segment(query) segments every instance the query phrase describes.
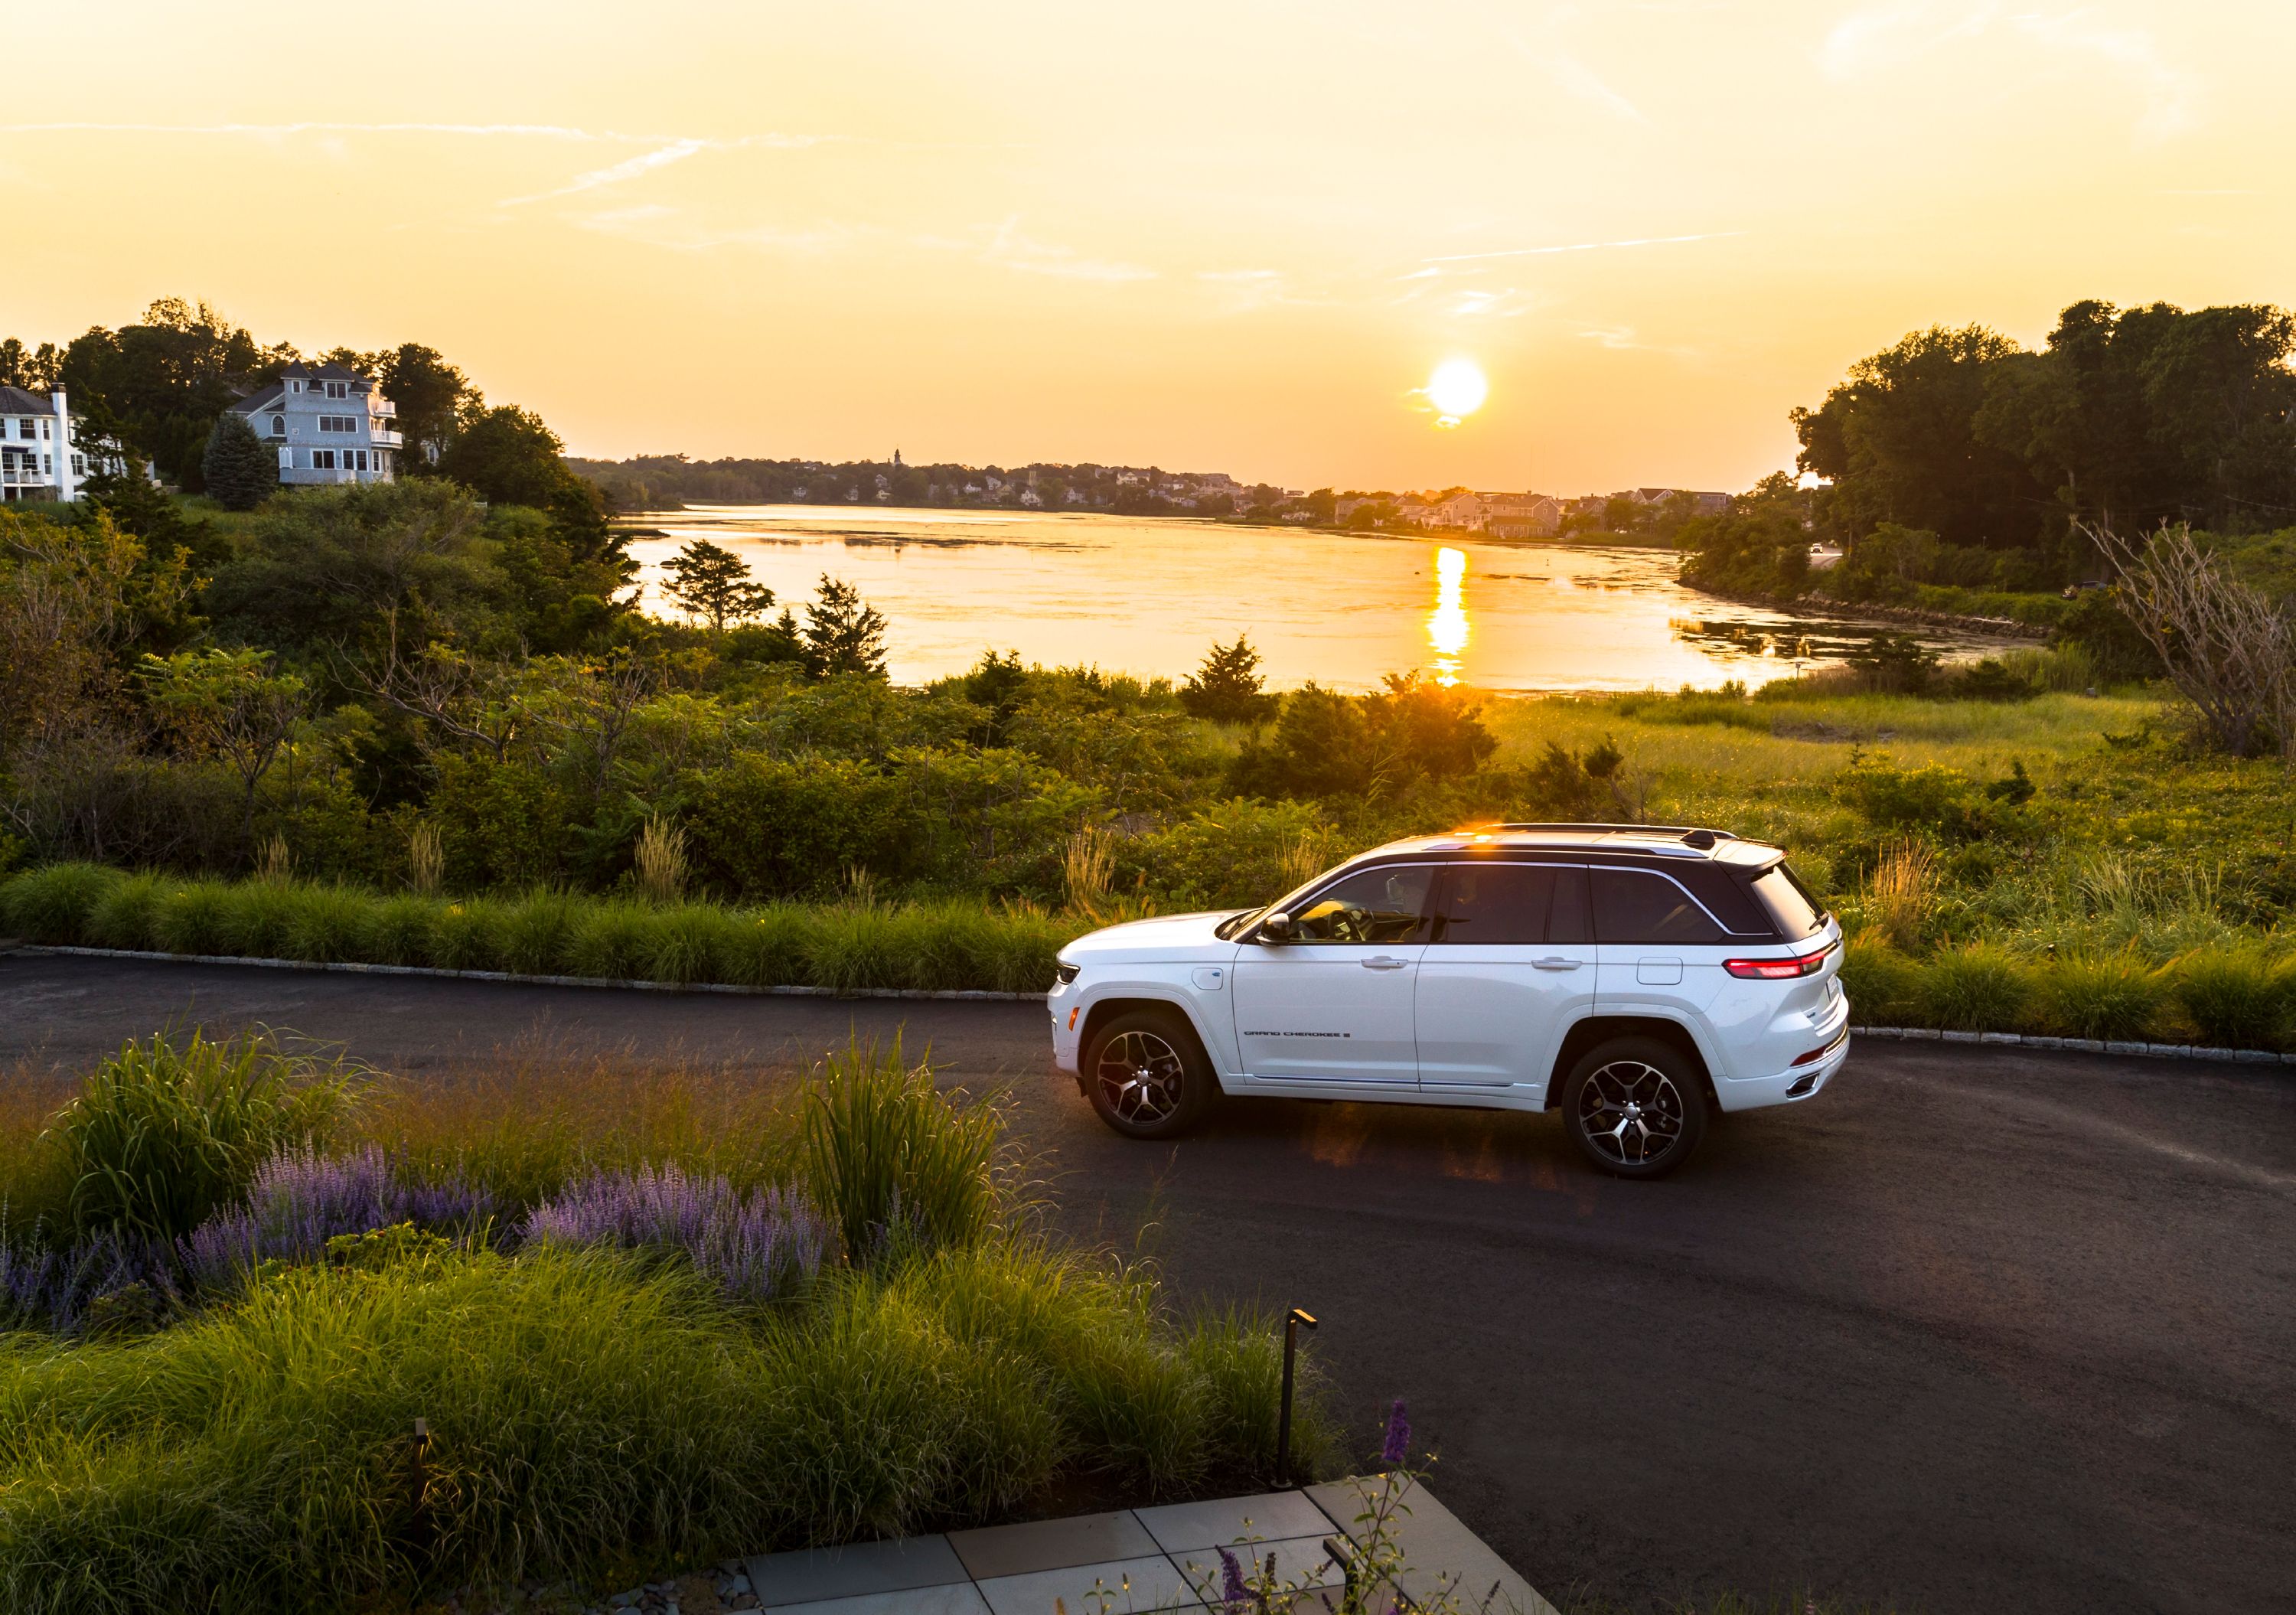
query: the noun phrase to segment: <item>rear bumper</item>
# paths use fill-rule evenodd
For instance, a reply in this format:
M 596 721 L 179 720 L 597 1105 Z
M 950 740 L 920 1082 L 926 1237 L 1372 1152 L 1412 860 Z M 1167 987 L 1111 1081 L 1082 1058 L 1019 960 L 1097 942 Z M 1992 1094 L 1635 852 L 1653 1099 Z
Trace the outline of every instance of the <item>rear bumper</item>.
M 1821 1059 L 1777 1073 L 1752 1078 L 1718 1080 L 1714 1085 L 1720 1109 L 1726 1113 L 1798 1102 L 1821 1093 L 1846 1062 L 1851 1040 L 1845 1027 Z

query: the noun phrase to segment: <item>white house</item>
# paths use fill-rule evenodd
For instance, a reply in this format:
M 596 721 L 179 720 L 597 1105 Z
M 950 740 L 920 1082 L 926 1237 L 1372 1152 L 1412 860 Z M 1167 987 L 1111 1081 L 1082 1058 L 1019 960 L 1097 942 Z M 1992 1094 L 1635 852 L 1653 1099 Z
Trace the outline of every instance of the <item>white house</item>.
M 391 481 L 402 439 L 396 423 L 396 408 L 373 382 L 342 365 L 330 363 L 308 367 L 298 362 L 283 371 L 280 380 L 231 406 L 278 455 L 280 482 L 293 486 Z
M 0 386 L 0 501 L 77 501 L 91 466 L 78 443 L 65 391 L 59 389 L 44 396 L 11 386 Z
M 1515 539 L 1551 537 L 1557 532 L 1564 510 L 1560 500 L 1535 493 L 1487 493 L 1482 496 L 1487 507 L 1486 529 L 1495 537 Z

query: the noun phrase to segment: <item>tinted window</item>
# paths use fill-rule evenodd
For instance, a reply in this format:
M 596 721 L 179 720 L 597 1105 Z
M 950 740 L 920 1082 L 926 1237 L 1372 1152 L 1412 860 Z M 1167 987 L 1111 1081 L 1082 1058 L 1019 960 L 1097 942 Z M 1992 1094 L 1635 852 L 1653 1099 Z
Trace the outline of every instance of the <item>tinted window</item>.
M 1750 887 L 1775 921 L 1781 932 L 1790 940 L 1803 940 L 1822 931 L 1826 916 L 1824 908 L 1782 861 L 1754 878 Z
M 1603 943 L 1667 944 L 1695 945 L 1724 941 L 1724 932 L 1685 889 L 1671 880 L 1654 873 L 1619 869 L 1595 869 L 1591 873 L 1597 937 Z
M 1426 930 L 1425 908 L 1435 866 L 1424 865 L 1362 870 L 1324 889 L 1292 915 L 1294 940 L 1350 944 L 1404 943 L 1424 940 Z
M 1431 940 L 1443 944 L 1538 944 L 1546 942 L 1547 920 L 1556 881 L 1554 867 L 1517 864 L 1488 863 L 1454 865 L 1447 870 Z

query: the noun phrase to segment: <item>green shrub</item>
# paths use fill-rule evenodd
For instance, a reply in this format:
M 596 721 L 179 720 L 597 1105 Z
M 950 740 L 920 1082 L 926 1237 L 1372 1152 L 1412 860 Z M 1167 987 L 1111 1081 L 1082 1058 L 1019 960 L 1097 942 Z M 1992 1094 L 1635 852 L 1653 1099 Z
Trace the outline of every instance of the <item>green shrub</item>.
M 173 889 L 163 897 L 155 920 L 156 943 L 166 951 L 182 955 L 218 955 L 229 953 L 234 945 L 234 886 L 224 881 L 201 879 Z
M 891 945 L 896 923 L 889 911 L 874 905 L 849 905 L 824 910 L 818 914 L 809 935 L 806 969 L 810 984 L 841 992 L 901 986 L 891 966 Z
M 2169 976 L 2176 999 L 2204 1044 L 2219 1047 L 2264 1049 L 2283 1046 L 2288 1039 L 2292 1013 L 2296 1013 L 2296 963 L 2276 963 L 2259 950 L 2252 948 L 2204 948 L 2186 953 L 2170 966 Z
M 1850 1003 L 1852 1019 L 1869 1027 L 1927 1024 L 1923 968 L 1881 937 L 1867 931 L 1847 940 L 1840 979 Z
M 504 906 L 483 898 L 472 898 L 448 904 L 433 915 L 431 950 L 433 963 L 439 968 L 480 971 L 501 971 Z
M 337 886 L 306 885 L 293 889 L 282 956 L 297 960 L 320 963 L 358 962 L 367 957 L 368 910 L 373 900 L 356 891 Z
M 152 873 L 133 874 L 113 883 L 99 898 L 86 919 L 86 933 L 94 946 L 133 951 L 149 950 L 154 947 L 159 913 L 168 886 L 165 878 Z
M 643 978 L 651 940 L 652 908 L 625 900 L 609 899 L 586 904 L 570 943 L 568 958 L 574 975 L 620 980 Z
M 996 1170 L 1000 1127 L 997 1111 L 985 1103 L 962 1108 L 936 1091 L 928 1066 L 907 1067 L 898 1037 L 888 1051 L 856 1044 L 830 1058 L 804 1096 L 808 1175 L 814 1201 L 840 1231 L 849 1260 L 865 1263 L 887 1250 L 967 1247 L 986 1236 L 998 1211 Z
M 564 974 L 583 905 L 562 893 L 544 889 L 507 906 L 502 913 L 499 942 L 500 968 L 517 973 L 541 975 Z
M 645 948 L 640 963 L 644 979 L 685 984 L 726 980 L 732 933 L 740 930 L 740 921 L 713 905 L 685 904 L 651 913 L 644 926 Z
M 365 907 L 360 948 L 364 956 L 377 963 L 414 966 L 427 965 L 432 963 L 435 929 L 440 905 L 434 899 L 414 896 L 398 896 L 373 901 Z
M 119 871 L 92 863 L 53 864 L 14 876 L 0 890 L 0 918 L 4 918 L 8 930 L 30 940 L 49 945 L 87 945 L 89 922 L 102 899 L 127 877 Z
M 721 962 L 726 980 L 734 984 L 763 987 L 808 985 L 807 958 L 813 922 L 810 912 L 791 905 L 770 905 L 756 910 L 737 912 L 721 940 Z
M 77 1226 L 168 1239 L 183 1237 L 217 1207 L 243 1192 L 256 1167 L 283 1144 L 326 1141 L 351 1098 L 348 1080 L 340 1067 L 283 1054 L 266 1037 L 210 1042 L 196 1032 L 179 1048 L 164 1035 L 127 1045 L 86 1078 L 78 1094 L 59 1111 L 49 1129 L 70 1164 L 72 1215 Z
M 2126 953 L 2100 957 L 2062 960 L 2045 978 L 2046 1012 L 2050 1024 L 2066 1035 L 2087 1039 L 2144 1040 L 2155 1034 L 2169 996 L 2163 980 L 2140 960 Z
M 287 957 L 301 904 L 302 888 L 287 881 L 256 879 L 232 885 L 226 921 L 225 951 L 244 957 L 274 958 Z
M 1922 998 L 1926 1007 L 1926 1023 L 1949 1029 L 1983 1031 L 2013 1029 L 2025 1019 L 2034 994 L 2028 971 L 2019 961 L 1995 945 L 1979 943 L 1941 952 L 1931 960 L 1923 974 Z

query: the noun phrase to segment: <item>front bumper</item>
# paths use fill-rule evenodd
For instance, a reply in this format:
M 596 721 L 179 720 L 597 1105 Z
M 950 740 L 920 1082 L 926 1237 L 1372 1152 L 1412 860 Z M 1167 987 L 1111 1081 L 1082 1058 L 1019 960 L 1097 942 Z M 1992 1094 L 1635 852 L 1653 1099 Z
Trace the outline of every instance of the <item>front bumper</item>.
M 1052 1023 L 1054 1060 L 1056 1069 L 1073 1076 L 1078 1073 L 1080 1059 L 1082 994 L 1073 983 L 1056 984 L 1046 996 Z

